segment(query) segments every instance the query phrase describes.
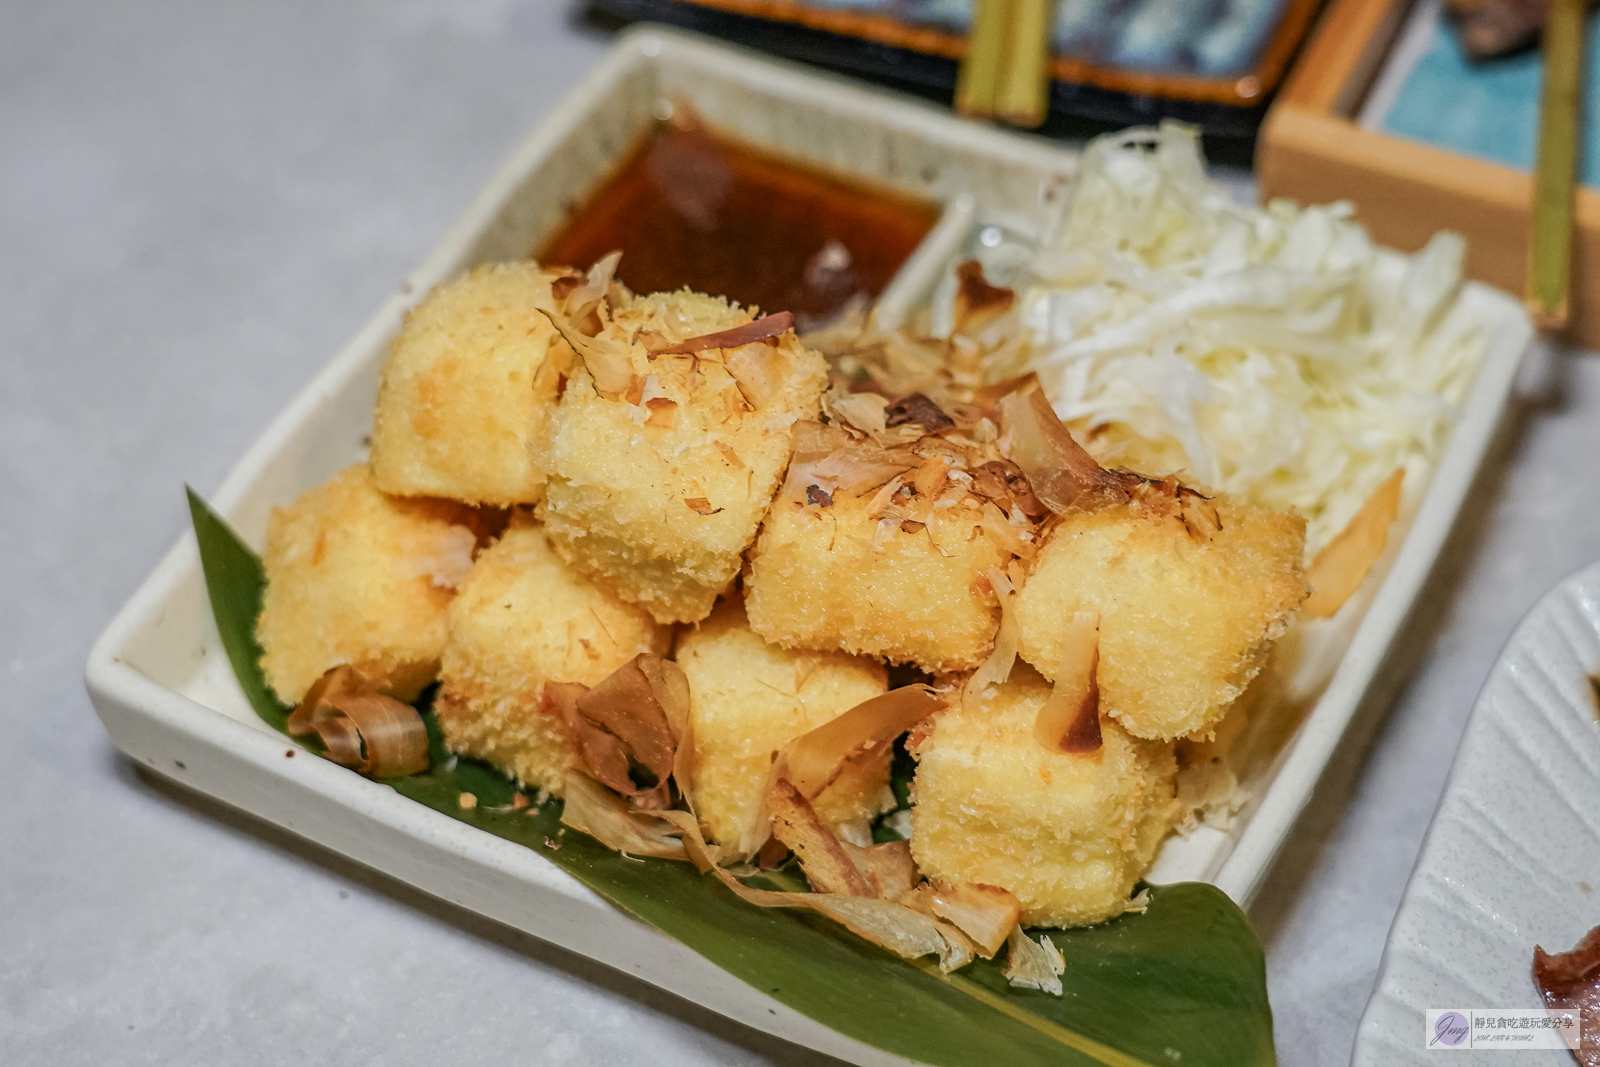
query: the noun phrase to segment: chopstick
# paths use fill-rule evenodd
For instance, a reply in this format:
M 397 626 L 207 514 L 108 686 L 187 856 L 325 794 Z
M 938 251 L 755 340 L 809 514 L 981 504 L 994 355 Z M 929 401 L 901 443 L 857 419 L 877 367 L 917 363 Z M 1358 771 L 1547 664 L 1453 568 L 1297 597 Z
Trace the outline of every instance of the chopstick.
M 1013 125 L 1034 128 L 1042 123 L 1047 113 L 1049 82 L 1048 69 L 1050 25 L 1055 5 L 1054 0 L 1010 0 L 1010 32 L 1007 37 L 994 109 L 999 118 Z
M 1578 147 L 1580 107 L 1583 73 L 1585 0 L 1551 0 L 1542 38 L 1543 78 L 1527 283 L 1525 302 L 1537 326 L 1547 330 L 1561 330 L 1568 320 L 1573 216 L 1573 195 Z
M 993 116 L 1010 13 L 1010 0 L 978 0 L 969 36 L 967 52 L 960 65 L 955 98 L 955 109 L 962 114 L 974 118 L 988 118 Z
M 1049 76 L 1048 66 L 1050 27 L 1054 11 L 1054 0 L 978 0 L 966 55 L 961 64 L 955 98 L 955 109 L 968 117 L 984 119 L 995 118 L 1017 126 L 1034 127 L 1043 122 L 1048 110 Z

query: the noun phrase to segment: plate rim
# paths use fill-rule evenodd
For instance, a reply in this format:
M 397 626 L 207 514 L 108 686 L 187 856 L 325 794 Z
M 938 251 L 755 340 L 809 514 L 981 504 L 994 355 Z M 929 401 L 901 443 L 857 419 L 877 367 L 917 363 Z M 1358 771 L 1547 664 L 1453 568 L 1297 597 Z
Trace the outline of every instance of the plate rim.
M 1352 1067 L 1374 1067 L 1391 1062 L 1391 1051 L 1381 1047 L 1386 1041 L 1403 1048 L 1408 1042 L 1393 1030 L 1399 1024 L 1387 1009 L 1408 1007 L 1400 1001 L 1396 972 L 1407 963 L 1408 945 L 1402 943 L 1435 868 L 1448 866 L 1447 858 L 1439 854 L 1444 827 L 1440 815 L 1453 806 L 1468 788 L 1466 758 L 1481 743 L 1478 736 L 1487 730 L 1502 697 L 1501 692 L 1526 657 L 1526 650 L 1537 646 L 1540 629 L 1555 622 L 1552 617 L 1569 597 L 1585 589 L 1600 596 L 1600 558 L 1577 568 L 1549 587 L 1519 619 L 1500 648 L 1477 693 L 1454 750 L 1450 766 L 1387 933 L 1374 982 L 1357 1027 L 1351 1058 Z M 1564 1053 L 1552 1052 L 1551 1061 L 1570 1062 Z M 1531 968 L 1533 941 L 1526 947 Z M 1528 988 L 1530 998 L 1537 999 L 1531 983 Z M 1592 632 L 1600 642 L 1600 624 Z M 1594 727 L 1600 731 L 1600 715 Z

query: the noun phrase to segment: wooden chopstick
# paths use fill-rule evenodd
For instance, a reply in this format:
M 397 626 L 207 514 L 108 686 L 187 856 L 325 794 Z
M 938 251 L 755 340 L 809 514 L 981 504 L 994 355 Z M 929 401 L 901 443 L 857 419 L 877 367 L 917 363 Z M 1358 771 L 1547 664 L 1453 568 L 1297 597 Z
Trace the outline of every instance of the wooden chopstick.
M 1551 0 L 1542 39 L 1543 78 L 1531 229 L 1526 304 L 1537 325 L 1546 330 L 1561 330 L 1568 320 L 1573 219 L 1573 198 L 1580 129 L 1580 100 L 1583 84 L 1585 0 Z
M 985 119 L 993 117 L 1008 25 L 1010 21 L 1010 0 L 978 0 L 969 35 L 967 52 L 960 65 L 954 105 L 958 112 L 969 117 Z
M 959 69 L 955 101 L 956 110 L 967 117 L 986 119 L 997 118 L 1017 126 L 1033 127 L 1042 123 L 1048 111 L 1049 75 L 1048 67 L 1050 30 L 1055 8 L 1054 0 L 978 0 L 968 41 L 968 49 Z
M 1013 125 L 1032 128 L 1044 122 L 1048 109 L 1049 76 L 1048 69 L 1050 27 L 1055 6 L 1054 0 L 1010 0 L 1010 24 L 1003 56 L 995 103 L 995 112 L 1000 119 Z

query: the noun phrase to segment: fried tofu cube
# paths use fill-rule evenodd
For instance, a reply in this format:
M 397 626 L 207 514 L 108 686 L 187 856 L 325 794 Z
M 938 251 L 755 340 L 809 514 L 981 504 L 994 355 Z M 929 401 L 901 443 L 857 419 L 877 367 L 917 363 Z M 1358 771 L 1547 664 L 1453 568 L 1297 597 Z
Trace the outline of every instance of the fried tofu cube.
M 1101 615 L 1098 673 L 1101 708 L 1135 736 L 1156 739 L 1205 736 L 1260 671 L 1272 646 L 1307 593 L 1302 570 L 1305 522 L 1293 514 L 1263 510 L 1223 496 L 1212 502 L 1221 526 L 1207 537 L 1192 534 L 1181 516 L 1143 509 L 1136 503 L 1069 515 L 1050 533 L 1016 602 L 1021 657 L 1053 679 L 1063 633 L 1061 622 L 1077 612 L 1097 612 Z
M 970 670 L 980 665 L 991 651 L 1000 620 L 999 606 L 987 576 L 989 568 L 1004 570 L 1012 555 L 980 530 L 977 511 L 959 506 L 922 513 L 928 522 L 902 525 L 875 517 L 871 492 L 856 497 L 840 490 L 822 507 L 782 497 L 773 503 L 752 557 L 746 587 L 751 626 L 770 641 L 785 647 L 840 650 L 914 664 L 932 673 Z
M 1034 738 L 1033 725 L 1052 688 L 1028 666 L 1019 663 L 993 697 L 974 709 L 951 705 L 914 732 L 909 747 L 918 764 L 913 787 L 911 851 L 922 874 L 934 882 L 987 884 L 1007 889 L 1021 901 L 1026 926 L 1079 927 L 1113 918 L 1126 911 L 1131 891 L 1152 863 L 1161 842 L 1179 811 L 1174 794 L 1175 762 L 1172 745 L 1132 738 L 1111 719 L 1102 717 L 1102 748 L 1091 754 L 1059 754 L 1047 750 Z
M 757 812 L 774 751 L 864 701 L 886 693 L 886 672 L 880 663 L 835 652 L 791 652 L 769 644 L 750 629 L 738 598 L 725 599 L 699 627 L 685 630 L 678 640 L 676 659 L 689 681 L 695 746 L 694 793 L 698 812 L 712 839 L 735 843 Z M 889 768 L 887 754 L 878 762 L 848 769 L 816 799 L 815 808 L 826 825 L 870 817 L 894 805 L 887 787 Z
M 608 396 L 586 365 L 575 366 L 538 453 L 549 475 L 542 516 L 558 549 L 576 568 L 616 595 L 645 606 L 659 622 L 692 622 L 705 618 L 737 573 L 789 460 L 793 422 L 816 416 L 826 375 L 824 362 L 787 333 L 775 340 L 679 355 L 652 355 L 679 341 L 743 325 L 752 315 L 721 300 L 685 291 L 636 298 L 611 310 L 612 318 L 596 339 L 610 347 L 628 387 Z
M 667 654 L 671 631 L 656 625 L 644 611 L 605 593 L 568 567 L 551 547 L 543 528 L 522 520 L 480 556 L 449 610 L 449 632 L 440 673 L 442 687 L 435 704 L 441 730 L 451 751 L 487 761 L 525 785 L 562 795 L 566 773 L 577 764 L 576 752 L 558 711 L 543 698 L 546 683 L 570 682 L 593 686 L 641 653 Z
M 552 308 L 551 283 L 566 272 L 540 269 L 529 262 L 480 267 L 458 280 L 435 289 L 407 315 L 382 372 L 372 439 L 372 462 L 379 487 L 392 494 L 438 496 L 501 506 L 534 503 L 539 499 L 545 478 L 530 456 L 530 439 L 554 402 L 558 375 L 539 375 L 556 332 L 539 308 Z
M 263 565 L 267 581 L 256 633 L 263 650 L 261 664 L 268 683 L 285 703 L 296 704 L 316 679 L 335 665 L 349 664 L 371 679 L 386 679 L 398 698 L 411 701 L 435 676 L 446 637 L 446 611 L 454 593 L 453 586 L 470 571 L 475 541 L 470 510 L 444 500 L 391 498 L 378 490 L 367 464 L 348 467 L 323 484 L 306 492 L 290 507 L 275 509 L 269 521 Z

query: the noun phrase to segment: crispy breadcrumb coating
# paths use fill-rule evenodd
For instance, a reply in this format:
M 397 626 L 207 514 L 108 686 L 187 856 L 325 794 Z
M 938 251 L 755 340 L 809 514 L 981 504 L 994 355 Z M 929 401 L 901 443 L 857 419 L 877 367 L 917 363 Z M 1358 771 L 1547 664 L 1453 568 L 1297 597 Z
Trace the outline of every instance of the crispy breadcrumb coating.
M 1259 672 L 1271 647 L 1307 593 L 1302 568 L 1306 522 L 1298 516 L 1256 508 L 1226 496 L 1213 501 L 1222 528 L 1207 536 L 1194 536 L 1180 516 L 1134 503 L 1067 515 L 1048 537 L 1016 603 L 1021 657 L 1052 679 L 1061 641 L 1061 621 L 1078 611 L 1101 614 L 1098 675 L 1102 710 L 1136 736 L 1163 740 L 1207 734 Z
M 719 299 L 686 291 L 610 300 L 607 323 L 597 336 L 631 372 L 631 386 L 617 395 L 603 395 L 591 370 L 578 360 L 535 455 L 550 476 L 541 513 L 554 543 L 569 562 L 612 593 L 645 606 L 659 622 L 703 620 L 736 574 L 788 462 L 793 422 L 816 416 L 825 379 L 824 362 L 787 333 L 775 341 L 680 355 L 652 355 L 680 341 L 750 322 L 752 315 Z M 764 379 L 749 387 L 753 367 Z
M 775 750 L 858 704 L 886 692 L 886 671 L 875 661 L 836 653 L 789 652 L 768 643 L 750 629 L 737 597 L 724 600 L 703 623 L 680 634 L 675 658 L 689 680 L 695 745 L 694 792 L 698 814 L 712 839 L 735 843 L 757 809 Z M 889 768 L 887 752 L 883 761 L 847 771 L 815 800 L 815 809 L 826 824 L 874 816 L 894 802 L 887 788 Z
M 1102 748 L 1089 755 L 1060 755 L 1044 749 L 1034 737 L 1033 724 L 1052 687 L 1034 671 L 1020 663 L 994 696 L 977 708 L 948 707 L 912 734 L 910 750 L 919 762 L 914 783 L 911 849 L 922 875 L 937 882 L 989 884 L 1010 890 L 1021 902 L 1026 926 L 1079 927 L 1113 918 L 1125 912 L 1133 886 L 1147 869 L 1178 811 L 1173 782 L 1176 771 L 1172 745 L 1132 738 L 1112 720 L 1102 717 Z
M 918 510 L 925 523 L 885 522 L 872 511 L 873 493 L 854 496 L 840 490 L 824 508 L 781 497 L 772 505 L 751 560 L 746 585 L 751 626 L 769 640 L 786 647 L 839 650 L 873 655 L 938 673 L 974 669 L 988 656 L 999 622 L 999 606 L 986 575 L 990 567 L 1003 569 L 1013 557 L 980 530 L 976 510 L 960 507 Z
M 408 313 L 382 372 L 372 440 L 372 464 L 381 489 L 401 495 L 432 495 L 500 506 L 538 501 L 544 478 L 529 456 L 530 439 L 554 399 L 555 375 L 538 376 L 556 332 L 539 309 L 552 307 L 551 282 L 566 272 L 541 269 L 528 262 L 480 267 L 459 280 L 439 287 Z
M 442 687 L 436 703 L 439 724 L 450 750 L 487 761 L 527 785 L 561 795 L 566 772 L 576 764 L 576 755 L 559 715 L 542 698 L 546 682 L 574 682 L 592 686 L 642 652 L 667 653 L 671 631 L 656 625 L 644 611 L 604 593 L 567 566 L 552 549 L 542 528 L 522 520 L 481 555 L 449 611 L 449 636 L 443 650 Z
M 399 699 L 411 700 L 433 679 L 446 638 L 446 610 L 454 593 L 452 586 L 470 570 L 475 541 L 470 510 L 450 501 L 394 498 L 379 492 L 366 463 L 344 469 L 327 482 L 307 491 L 290 507 L 275 509 L 269 521 L 263 563 L 267 581 L 256 633 L 264 652 L 261 663 L 268 683 L 285 703 L 296 704 L 315 680 L 332 667 L 348 663 L 370 679 L 386 679 Z

